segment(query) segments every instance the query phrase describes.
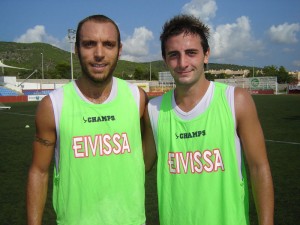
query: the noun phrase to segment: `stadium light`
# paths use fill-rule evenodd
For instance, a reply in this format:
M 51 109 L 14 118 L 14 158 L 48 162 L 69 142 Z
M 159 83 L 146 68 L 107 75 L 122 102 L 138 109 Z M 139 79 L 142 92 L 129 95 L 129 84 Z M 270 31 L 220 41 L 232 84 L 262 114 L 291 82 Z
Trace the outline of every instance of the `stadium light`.
M 4 75 L 4 66 L 0 67 L 2 68 L 2 75 Z M 4 60 L 2 59 L 0 62 L 3 63 Z
M 252 69 L 253 71 L 252 70 L 253 74 L 253 78 L 254 76 L 254 59 L 252 59 L 253 63 L 252 65 Z
M 43 58 L 43 53 L 41 53 L 42 59 L 42 79 L 44 79 L 44 72 L 43 63 L 44 65 Z
M 75 43 L 76 39 L 76 30 L 74 29 L 68 29 L 68 37 L 70 44 L 70 58 L 71 62 L 70 60 L 71 66 L 71 80 L 73 80 L 73 58 L 72 60 L 73 44 Z
M 151 60 L 150 63 L 150 82 L 151 80 L 151 71 L 152 73 L 151 68 L 152 70 L 151 66 L 152 68 L 151 64 Z

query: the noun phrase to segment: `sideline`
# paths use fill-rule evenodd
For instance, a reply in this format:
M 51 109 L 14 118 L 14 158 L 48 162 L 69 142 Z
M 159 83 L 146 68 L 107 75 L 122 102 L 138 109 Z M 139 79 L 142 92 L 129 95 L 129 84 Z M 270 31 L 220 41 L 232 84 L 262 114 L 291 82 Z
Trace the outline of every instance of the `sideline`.
M 264 140 L 267 142 L 274 142 L 288 144 L 300 145 L 300 143 L 296 142 L 289 142 L 283 141 L 269 140 Z
M 9 114 L 16 115 L 29 116 L 33 116 L 34 118 L 35 115 L 28 114 L 16 113 L 8 112 L 0 111 L 0 114 Z

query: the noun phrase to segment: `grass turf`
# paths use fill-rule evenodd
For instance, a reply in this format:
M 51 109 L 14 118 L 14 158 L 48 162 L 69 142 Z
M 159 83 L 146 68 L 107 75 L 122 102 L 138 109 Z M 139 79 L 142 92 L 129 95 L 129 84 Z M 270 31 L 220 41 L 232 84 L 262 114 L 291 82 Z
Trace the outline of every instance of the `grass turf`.
M 253 97 L 257 106 L 259 117 L 264 131 L 270 164 L 272 172 L 275 190 L 275 225 L 293 225 L 298 223 L 297 217 L 300 211 L 300 181 L 296 178 L 299 178 L 300 138 L 300 95 L 254 95 Z M 0 175 L 1 179 L 0 192 L 0 220 L 2 225 L 9 225 L 16 224 L 21 225 L 26 224 L 26 186 L 28 169 L 30 164 L 32 151 L 32 142 L 35 130 L 34 125 L 34 116 L 37 104 L 36 102 L 31 102 L 27 103 L 6 103 L 6 105 L 12 106 L 11 110 L 0 110 L 0 138 L 1 142 L 0 161 Z M 146 205 L 147 225 L 153 225 L 158 224 L 157 197 L 156 186 L 156 173 L 155 168 L 146 175 Z M 53 211 L 51 198 L 52 194 L 52 172 L 49 183 L 48 196 L 43 219 L 43 224 L 51 225 L 55 224 L 55 215 Z M 251 224 L 257 224 L 257 217 L 252 197 L 250 199 L 250 218 Z M 31 127 L 25 128 L 26 124 Z

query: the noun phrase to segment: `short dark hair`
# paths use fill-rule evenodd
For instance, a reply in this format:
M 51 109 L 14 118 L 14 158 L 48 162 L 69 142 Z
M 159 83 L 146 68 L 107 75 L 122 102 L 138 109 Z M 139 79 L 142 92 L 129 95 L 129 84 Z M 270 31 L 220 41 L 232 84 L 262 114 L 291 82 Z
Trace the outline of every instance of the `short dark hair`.
M 203 52 L 206 53 L 209 49 L 208 39 L 209 37 L 209 30 L 208 26 L 203 23 L 197 18 L 191 15 L 181 14 L 183 15 L 179 15 L 175 16 L 165 23 L 163 27 L 163 30 L 160 36 L 161 44 L 161 50 L 164 60 L 166 56 L 165 51 L 165 44 L 166 42 L 170 37 L 178 35 L 182 33 L 189 34 L 195 34 L 200 36 L 202 48 L 203 48 Z
M 77 27 L 76 34 L 76 43 L 75 43 L 77 48 L 79 48 L 80 42 L 80 34 L 81 28 L 84 23 L 88 21 L 93 21 L 101 23 L 112 23 L 115 27 L 117 31 L 118 37 L 118 47 L 122 46 L 121 45 L 121 41 L 120 32 L 118 27 L 114 21 L 108 17 L 104 15 L 92 15 L 90 16 L 89 16 L 79 22 Z

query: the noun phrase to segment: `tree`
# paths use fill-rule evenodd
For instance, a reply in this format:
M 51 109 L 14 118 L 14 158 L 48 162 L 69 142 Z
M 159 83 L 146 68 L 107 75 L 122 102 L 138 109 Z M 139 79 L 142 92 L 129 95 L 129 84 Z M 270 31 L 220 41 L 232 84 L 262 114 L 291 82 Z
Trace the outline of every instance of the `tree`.
M 278 71 L 276 66 L 272 65 L 271 66 L 267 66 L 262 69 L 262 75 L 265 76 L 277 76 Z
M 144 70 L 140 67 L 136 67 L 134 73 L 134 79 L 138 80 L 142 80 L 149 79 L 149 73 L 146 73 L 148 72 Z
M 282 65 L 279 69 L 278 74 L 277 80 L 279 80 L 278 83 L 287 83 L 292 84 L 290 83 L 295 83 L 295 82 L 297 79 L 288 73 L 286 70 Z
M 60 63 L 55 66 L 55 70 L 57 74 L 57 78 L 64 78 L 69 79 L 70 77 L 71 66 L 67 63 L 65 62 L 61 62 L 63 63 Z
M 220 73 L 215 75 L 216 77 L 216 79 L 225 79 L 226 78 L 226 74 L 224 73 Z
M 267 66 L 262 69 L 263 75 L 264 76 L 276 76 L 277 78 L 277 82 L 280 83 L 293 83 L 295 80 L 295 78 L 286 71 L 285 67 L 281 66 L 279 68 L 273 65 L 271 66 Z
M 210 81 L 214 81 L 215 78 L 213 74 L 206 72 L 205 75 L 206 79 L 208 79 Z

